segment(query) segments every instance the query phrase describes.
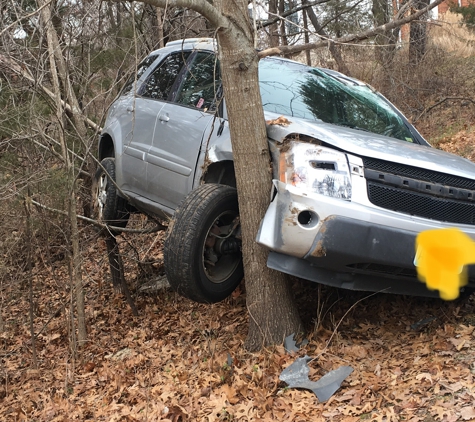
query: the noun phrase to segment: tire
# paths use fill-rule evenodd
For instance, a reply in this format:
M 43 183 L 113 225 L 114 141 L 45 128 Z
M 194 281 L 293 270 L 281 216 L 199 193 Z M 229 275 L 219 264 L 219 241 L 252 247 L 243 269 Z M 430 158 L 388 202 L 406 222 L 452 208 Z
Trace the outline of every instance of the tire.
M 116 176 L 115 167 L 115 158 L 106 158 L 101 161 L 102 168 L 100 165 L 95 174 L 92 189 L 92 214 L 97 221 L 104 224 L 122 228 L 126 227 L 130 213 L 129 213 L 126 200 L 119 196 L 116 187 L 112 181 L 115 181 Z M 121 231 L 114 230 L 112 234 L 117 234 Z
M 238 201 L 236 189 L 228 186 L 215 184 L 206 184 L 200 186 L 191 192 L 178 207 L 170 224 L 164 246 L 164 261 L 167 278 L 172 288 L 180 294 L 196 302 L 213 303 L 221 301 L 231 294 L 243 278 Z

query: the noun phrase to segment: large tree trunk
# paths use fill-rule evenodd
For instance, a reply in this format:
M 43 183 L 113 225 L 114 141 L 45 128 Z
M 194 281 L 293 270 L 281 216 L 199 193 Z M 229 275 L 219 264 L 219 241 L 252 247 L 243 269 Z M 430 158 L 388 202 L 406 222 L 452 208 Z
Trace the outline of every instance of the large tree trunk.
M 227 111 L 229 118 L 243 237 L 243 251 L 247 298 L 247 304 L 250 320 L 249 332 L 246 347 L 252 351 L 271 344 L 281 343 L 284 337 L 301 329 L 301 323 L 287 279 L 285 275 L 269 269 L 266 264 L 268 251 L 256 244 L 255 239 L 259 225 L 269 204 L 269 191 L 271 187 L 270 161 L 264 117 L 258 85 L 258 57 L 253 45 L 253 34 L 247 18 L 247 0 L 232 1 L 222 0 L 214 2 L 220 11 L 235 22 L 234 26 L 218 32 L 219 49 Z

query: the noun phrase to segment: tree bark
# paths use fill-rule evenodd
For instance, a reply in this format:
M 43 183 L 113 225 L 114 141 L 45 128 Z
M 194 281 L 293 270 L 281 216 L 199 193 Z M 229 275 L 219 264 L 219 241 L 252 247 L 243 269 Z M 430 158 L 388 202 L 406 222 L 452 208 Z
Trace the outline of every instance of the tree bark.
M 269 28 L 269 35 L 270 43 L 269 43 L 271 47 L 275 47 L 279 45 L 279 35 L 278 22 L 271 24 Z M 268 19 L 270 20 L 274 18 L 275 18 L 278 13 L 278 0 L 271 0 L 269 1 L 268 12 L 269 10 Z
M 304 9 L 302 12 L 304 31 L 304 41 L 306 44 L 309 43 L 308 21 L 307 11 Z M 311 54 L 309 50 L 307 50 L 306 52 L 305 50 L 306 61 L 308 66 L 311 66 Z
M 387 31 L 383 33 L 375 36 L 375 60 L 384 67 L 389 66 L 392 61 L 394 55 L 396 38 L 395 40 L 392 31 Z M 388 0 L 373 0 L 372 10 L 373 16 L 373 22 L 376 27 L 386 24 L 390 21 L 390 8 Z
M 159 44 L 159 48 L 163 48 L 165 46 L 164 37 L 164 26 L 163 24 L 165 16 L 165 12 L 162 17 L 162 12 L 161 8 L 156 8 L 157 14 L 157 22 L 158 32 Z
M 286 32 L 286 28 L 285 21 L 280 21 L 278 25 L 280 37 L 280 44 L 286 46 L 288 45 L 288 42 Z M 285 0 L 279 0 L 278 8 L 278 12 L 281 17 L 285 12 Z
M 33 266 L 32 259 L 33 261 L 31 244 L 32 236 L 31 224 L 30 195 L 30 189 L 28 185 L 27 191 L 29 196 L 24 201 L 26 220 L 26 236 L 28 240 L 27 246 L 26 270 L 28 279 L 29 301 L 29 324 L 31 339 L 33 368 L 37 370 L 38 366 L 36 344 L 36 337 L 34 329 L 34 305 L 33 282 L 33 277 L 32 270 Z
M 258 57 L 253 45 L 253 33 L 247 18 L 247 0 L 231 1 L 222 0 L 216 4 L 223 15 L 233 19 L 234 25 L 228 29 L 218 31 L 219 50 L 226 104 L 229 120 L 238 193 L 243 237 L 243 251 L 247 298 L 247 305 L 250 321 L 248 336 L 245 346 L 250 350 L 256 350 L 271 344 L 281 343 L 287 335 L 299 332 L 301 328 L 301 323 L 286 276 L 267 267 L 267 250 L 256 244 L 255 239 L 261 221 L 269 204 L 269 191 L 271 187 L 271 172 L 265 123 L 258 83 Z
M 418 65 L 421 61 L 426 51 L 427 37 L 427 25 L 426 16 L 424 15 L 417 20 L 412 21 L 410 27 L 409 54 L 409 63 L 413 65 Z M 423 9 L 429 5 L 430 0 L 417 0 L 414 8 L 416 12 L 417 12 Z

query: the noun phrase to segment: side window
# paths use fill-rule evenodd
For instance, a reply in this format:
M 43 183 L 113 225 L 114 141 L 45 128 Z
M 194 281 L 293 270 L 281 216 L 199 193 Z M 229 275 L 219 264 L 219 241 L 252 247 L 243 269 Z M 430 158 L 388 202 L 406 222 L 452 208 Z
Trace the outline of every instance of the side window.
M 168 97 L 176 79 L 190 54 L 190 52 L 185 52 L 181 51 L 179 52 L 170 54 L 158 66 L 149 77 L 139 94 L 145 97 L 155 99 L 166 100 Z
M 221 94 L 221 82 L 219 64 L 215 55 L 210 53 L 200 52 L 195 57 L 178 92 L 175 102 L 188 106 L 197 108 L 206 111 L 214 111 L 219 101 Z
M 136 73 L 132 74 L 127 81 L 122 90 L 120 95 L 125 95 L 129 93 L 132 89 L 135 83 L 143 74 L 150 66 L 155 60 L 158 56 L 158 54 L 154 54 L 156 55 L 151 55 L 144 59 L 137 67 Z

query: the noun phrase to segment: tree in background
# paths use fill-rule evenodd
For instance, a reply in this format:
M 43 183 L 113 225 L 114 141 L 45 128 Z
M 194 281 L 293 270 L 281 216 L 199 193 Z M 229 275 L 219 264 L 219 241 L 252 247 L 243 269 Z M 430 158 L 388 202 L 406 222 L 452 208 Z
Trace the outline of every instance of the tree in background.
M 470 4 L 466 6 L 459 6 L 454 4 L 450 6 L 450 11 L 454 13 L 460 14 L 462 17 L 462 22 L 466 27 L 472 31 L 475 31 L 475 4 Z
M 420 19 L 412 21 L 410 25 L 409 54 L 409 61 L 412 65 L 416 65 L 420 63 L 426 51 L 427 45 L 427 19 L 428 15 L 423 15 Z M 423 9 L 428 6 L 431 0 L 416 0 L 410 13 L 415 13 Z

